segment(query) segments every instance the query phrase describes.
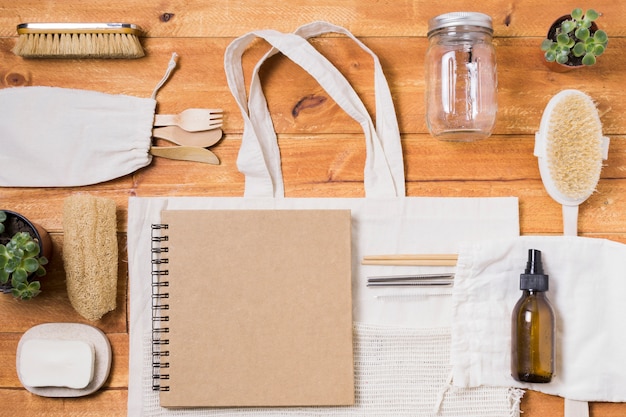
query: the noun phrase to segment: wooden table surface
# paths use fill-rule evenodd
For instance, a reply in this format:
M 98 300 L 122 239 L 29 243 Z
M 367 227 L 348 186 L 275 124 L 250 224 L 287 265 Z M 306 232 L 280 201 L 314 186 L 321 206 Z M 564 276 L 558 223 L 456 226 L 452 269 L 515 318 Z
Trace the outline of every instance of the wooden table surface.
M 56 86 L 149 97 L 174 51 L 180 55 L 178 69 L 157 96 L 159 113 L 178 112 L 189 107 L 224 108 L 224 139 L 212 149 L 222 161 L 219 166 L 154 159 L 150 166 L 127 176 L 97 185 L 72 188 L 0 188 L 0 208 L 19 211 L 51 232 L 56 251 L 40 296 L 29 302 L 17 302 L 9 296 L 0 296 L 0 308 L 3 318 L 0 328 L 0 416 L 124 416 L 127 405 L 129 328 L 126 235 L 128 196 L 242 196 L 244 181 L 235 164 L 242 132 L 242 119 L 226 84 L 223 68 L 223 51 L 234 38 L 260 27 L 288 31 L 310 21 L 327 20 L 350 30 L 379 56 L 390 85 L 399 119 L 405 160 L 407 194 L 411 196 L 472 197 L 519 196 L 522 233 L 526 235 L 562 234 L 561 207 L 546 194 L 533 154 L 534 138 L 545 105 L 554 94 L 565 88 L 579 88 L 594 97 L 600 110 L 605 134 L 611 137 L 610 154 L 595 194 L 580 207 L 579 234 L 626 242 L 626 144 L 626 99 L 624 93 L 626 58 L 619 53 L 626 48 L 626 7 L 623 2 L 608 0 L 585 2 L 532 0 L 471 2 L 462 0 L 432 1 L 325 0 L 244 1 L 165 0 L 156 2 L 132 0 L 85 1 L 81 0 L 1 0 L 0 5 L 0 88 L 27 86 Z M 15 356 L 18 340 L 29 327 L 46 322 L 87 322 L 72 309 L 67 297 L 61 251 L 63 242 L 62 205 L 65 198 L 76 193 L 87 193 L 116 200 L 120 254 L 117 308 L 94 325 L 106 332 L 112 344 L 114 357 L 110 377 L 101 391 L 80 399 L 52 399 L 35 396 L 22 388 L 15 371 Z M 265 65 L 262 78 L 280 144 L 287 197 L 363 197 L 362 171 L 365 146 L 361 130 L 306 73 L 280 56 Z M 482 11 L 493 17 L 498 65 L 498 117 L 493 137 L 477 143 L 448 143 L 435 140 L 427 132 L 424 114 L 424 60 L 428 19 L 440 13 L 462 10 Z M 148 56 L 137 60 L 25 60 L 12 54 L 18 22 L 124 21 L 140 25 L 145 31 L 144 46 Z M 593 7 L 604 13 L 598 22 L 610 35 L 609 47 L 595 67 L 567 73 L 552 73 L 544 64 L 539 45 L 551 21 L 578 6 Z M 329 36 L 311 41 L 347 76 L 372 114 L 374 107 L 372 61 L 344 36 Z M 563 399 L 528 391 L 521 405 L 526 417 L 563 415 Z M 626 404 L 591 404 L 591 416 L 626 416 Z M 244 59 L 246 74 L 268 46 L 258 41 Z M 304 98 L 312 96 L 318 104 L 293 115 L 292 109 Z

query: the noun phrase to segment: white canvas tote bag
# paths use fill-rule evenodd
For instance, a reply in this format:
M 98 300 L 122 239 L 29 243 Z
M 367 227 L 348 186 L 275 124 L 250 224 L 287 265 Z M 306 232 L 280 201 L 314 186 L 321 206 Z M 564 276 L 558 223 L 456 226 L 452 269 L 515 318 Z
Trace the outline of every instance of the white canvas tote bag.
M 325 22 L 314 22 L 288 34 L 270 30 L 255 31 L 234 40 L 225 52 L 225 67 L 228 83 L 244 117 L 244 132 L 237 165 L 245 177 L 245 192 L 242 198 L 214 197 L 131 198 L 129 204 L 128 244 L 131 303 L 131 356 L 129 388 L 129 415 L 183 416 L 183 411 L 162 409 L 158 404 L 158 394 L 151 391 L 150 346 L 150 224 L 159 223 L 161 209 L 350 209 L 352 214 L 352 281 L 354 316 L 356 405 L 348 407 L 316 408 L 212 409 L 185 410 L 185 415 L 202 416 L 421 416 L 518 415 L 520 392 L 505 388 L 483 387 L 466 390 L 448 390 L 450 327 L 450 292 L 433 289 L 373 292 L 365 287 L 367 275 L 404 271 L 401 267 L 362 266 L 359 259 L 366 254 L 399 253 L 446 253 L 457 250 L 458 241 L 518 236 L 519 230 L 517 198 L 422 198 L 405 196 L 403 159 L 399 132 L 390 92 L 378 60 L 373 53 L 344 29 Z M 263 61 L 279 51 L 308 71 L 337 103 L 363 127 L 367 153 L 364 170 L 365 198 L 285 198 L 278 145 L 258 76 Z M 326 32 L 338 32 L 350 37 L 373 56 L 375 64 L 376 108 L 375 126 L 357 94 L 337 69 L 308 43 L 306 39 Z M 249 44 L 259 36 L 275 47 L 254 68 L 251 80 L 250 95 L 246 96 L 241 58 Z

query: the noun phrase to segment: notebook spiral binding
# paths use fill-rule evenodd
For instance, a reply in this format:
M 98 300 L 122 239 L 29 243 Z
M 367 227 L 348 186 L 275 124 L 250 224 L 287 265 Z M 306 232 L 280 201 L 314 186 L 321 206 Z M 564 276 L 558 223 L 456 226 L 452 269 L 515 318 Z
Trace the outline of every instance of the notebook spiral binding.
M 151 261 L 152 265 L 151 274 L 152 283 L 151 281 L 152 292 L 151 297 L 152 307 L 152 389 L 155 391 L 169 391 L 169 387 L 166 382 L 169 378 L 167 371 L 169 364 L 164 358 L 169 357 L 169 351 L 166 349 L 169 342 L 167 335 L 169 331 L 167 324 L 169 317 L 167 313 L 169 306 L 168 302 L 169 294 L 166 287 L 169 286 L 167 265 L 169 261 L 167 254 L 169 250 L 167 246 L 168 236 L 164 231 L 168 230 L 168 225 L 164 224 L 153 224 L 151 231 Z

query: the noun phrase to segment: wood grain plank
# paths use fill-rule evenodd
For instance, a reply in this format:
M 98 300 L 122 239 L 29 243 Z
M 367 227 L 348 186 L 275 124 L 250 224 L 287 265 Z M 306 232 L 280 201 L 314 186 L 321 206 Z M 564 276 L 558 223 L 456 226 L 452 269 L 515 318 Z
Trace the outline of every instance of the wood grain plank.
M 24 60 L 8 52 L 11 40 L 0 38 L 0 87 L 28 85 L 44 85 L 83 89 L 96 89 L 105 93 L 149 97 L 163 73 L 172 53 L 180 54 L 178 69 L 157 96 L 159 104 L 157 111 L 163 113 L 179 112 L 188 107 L 217 107 L 225 110 L 224 129 L 225 133 L 241 133 L 243 121 L 226 83 L 222 57 L 231 39 L 150 39 L 146 44 L 148 57 L 138 60 Z M 626 103 L 621 99 L 622 81 L 621 73 L 611 70 L 612 66 L 626 67 L 626 57 L 618 52 L 626 48 L 626 39 L 619 38 L 611 41 L 611 45 L 596 66 L 576 72 L 557 74 L 545 67 L 538 45 L 539 40 L 530 38 L 503 38 L 496 41 L 496 52 L 499 62 L 498 112 L 494 134 L 533 134 L 537 130 L 544 107 L 552 96 L 562 89 L 571 88 L 582 89 L 597 102 L 606 134 L 613 135 L 626 131 L 626 119 L 620 116 L 626 112 Z M 360 128 L 307 73 L 283 56 L 276 56 L 263 65 L 262 80 L 276 131 L 281 134 L 340 133 L 358 133 Z M 401 132 L 405 134 L 426 133 L 424 94 L 424 57 L 428 43 L 423 39 L 370 38 L 363 40 L 380 57 L 393 96 Z M 320 38 L 312 41 L 313 45 L 327 56 L 352 84 L 374 120 L 375 99 L 373 88 L 373 66 L 370 58 L 347 38 Z M 244 73 L 249 76 L 252 66 L 269 47 L 260 41 L 252 47 L 244 58 Z M 299 112 L 293 110 L 306 97 L 317 97 L 318 105 Z M 510 66 L 505 63 L 518 61 L 520 56 L 529 62 L 530 66 Z M 86 87 L 84 79 L 92 82 Z
M 470 5 L 464 0 L 452 0 L 444 2 L 435 2 L 424 0 L 406 0 L 382 3 L 375 0 L 352 0 L 339 3 L 331 0 L 311 2 L 306 0 L 250 2 L 238 2 L 228 1 L 207 3 L 201 0 L 173 0 L 131 5 L 123 0 L 102 1 L 90 1 L 87 8 L 81 0 L 67 0 L 57 3 L 34 0 L 21 0 L 18 8 L 6 1 L 0 7 L 0 36 L 15 36 L 15 26 L 22 22 L 53 21 L 71 22 L 80 21 L 123 21 L 139 24 L 149 37 L 235 37 L 253 30 L 268 27 L 283 31 L 293 31 L 298 25 L 317 20 L 327 20 L 348 28 L 358 36 L 378 36 L 399 37 L 426 36 L 428 19 L 441 13 L 470 9 L 492 15 L 496 36 L 544 36 L 550 23 L 559 16 L 569 13 L 573 7 L 559 2 L 546 3 L 540 0 L 529 0 L 522 2 L 513 2 L 502 0 L 492 0 Z M 608 0 L 595 0 L 593 7 L 600 11 L 612 11 L 602 17 L 602 23 L 610 33 L 622 36 L 626 33 L 626 25 L 623 21 L 624 5 Z
M 520 137 L 496 136 L 480 143 L 466 144 L 441 142 L 426 136 L 403 139 L 408 196 L 519 196 L 522 207 L 530 216 L 528 223 L 522 215 L 522 230 L 528 233 L 544 230 L 549 233 L 559 232 L 560 206 L 551 200 L 543 188 L 533 152 L 533 137 Z M 317 137 L 280 139 L 282 162 L 287 196 L 360 197 L 364 195 L 363 184 L 364 145 L 362 137 L 334 135 L 330 137 Z M 134 174 L 133 187 L 115 196 L 118 207 L 118 227 L 124 231 L 127 214 L 128 195 L 181 195 L 241 196 L 243 192 L 243 177 L 237 170 L 235 161 L 239 146 L 238 140 L 225 140 L 213 149 L 223 162 L 217 166 L 166 160 L 155 158 L 151 166 Z M 584 233 L 596 230 L 603 233 L 624 231 L 625 193 L 624 173 L 621 167 L 626 163 L 624 142 L 618 138 L 612 144 L 609 158 L 596 192 L 581 208 L 580 229 Z M 38 190 L 0 189 L 0 194 L 5 208 L 24 212 L 34 220 L 56 233 L 62 233 L 62 225 L 58 214 L 66 195 L 64 190 L 51 190 L 46 206 L 40 206 Z M 102 196 L 113 195 L 94 186 L 85 188 L 80 192 L 93 192 Z
M 128 394 L 126 390 L 103 390 L 96 393 L 92 396 L 69 400 L 44 398 L 37 397 L 22 389 L 0 389 L 0 398 L 6 399 L 7 403 L 2 410 L 12 416 L 27 415 L 22 414 L 23 410 L 29 410 L 29 414 L 42 413 L 47 416 L 83 416 L 88 415 L 94 417 L 107 416 L 126 416 L 126 404 Z M 535 416 L 563 417 L 563 399 L 533 391 L 528 391 L 523 398 L 520 407 L 524 415 Z M 622 417 L 626 411 L 626 405 L 613 403 L 590 403 L 590 417 Z
M 521 405 L 522 415 L 531 415 L 557 417 L 564 417 L 563 404 L 564 402 L 562 398 L 551 396 L 534 391 L 528 390 L 524 396 Z M 589 403 L 589 417 L 622 417 L 626 412 L 626 404 L 616 403 Z
M 580 208 L 579 231 L 582 236 L 604 238 L 626 243 L 626 117 L 626 102 L 623 98 L 623 70 L 626 60 L 620 52 L 626 48 L 626 3 L 609 0 L 597 0 L 592 7 L 604 13 L 599 22 L 610 35 L 610 47 L 596 66 L 575 72 L 559 74 L 548 71 L 538 46 L 552 20 L 573 8 L 568 2 L 489 0 L 476 5 L 463 0 L 436 2 L 425 0 L 382 2 L 376 0 L 316 1 L 305 0 L 252 2 L 242 1 L 165 0 L 157 2 L 110 0 L 22 0 L 15 2 L 0 0 L 0 88 L 46 85 L 149 97 L 164 71 L 173 51 L 179 53 L 178 69 L 158 94 L 158 111 L 170 113 L 189 107 L 220 107 L 225 110 L 224 139 L 213 149 L 222 162 L 218 167 L 155 158 L 150 166 L 118 179 L 85 187 L 59 188 L 0 188 L 0 207 L 19 211 L 51 230 L 55 247 L 62 251 L 63 231 L 61 212 L 64 198 L 76 193 L 88 193 L 114 199 L 117 205 L 120 264 L 118 275 L 118 309 L 94 325 L 106 331 L 114 350 L 113 368 L 104 390 L 83 399 L 45 399 L 23 390 L 14 371 L 15 349 L 21 333 L 33 325 L 49 321 L 86 322 L 73 310 L 67 298 L 61 252 L 52 261 L 42 295 L 28 304 L 0 296 L 0 310 L 17 321 L 4 321 L 0 329 L 0 358 L 7 366 L 0 368 L 0 397 L 4 400 L 1 415 L 126 416 L 128 373 L 128 347 L 126 229 L 129 196 L 242 196 L 244 179 L 235 165 L 244 122 L 226 85 L 223 62 L 224 51 L 234 38 L 261 27 L 287 31 L 319 18 L 348 28 L 379 56 L 390 86 L 402 134 L 408 196 L 489 197 L 515 196 L 519 198 L 521 232 L 528 235 L 561 235 L 561 208 L 545 192 L 533 154 L 534 134 L 549 97 L 566 88 L 580 88 L 594 98 L 601 114 L 605 134 L 611 136 L 610 154 L 596 192 Z M 309 75 L 279 55 L 263 65 L 261 76 L 279 140 L 287 197 L 363 197 L 364 149 L 362 131 Z M 493 16 L 499 81 L 498 99 L 499 109 L 494 136 L 484 141 L 468 144 L 439 142 L 428 135 L 424 118 L 424 58 L 428 44 L 426 37 L 428 19 L 436 14 L 463 9 L 479 10 Z M 26 21 L 128 21 L 141 25 L 146 31 L 142 41 L 148 56 L 138 60 L 25 60 L 9 52 L 16 40 L 15 24 Z M 333 35 L 312 40 L 313 46 L 328 56 L 355 88 L 372 114 L 375 106 L 371 59 L 346 38 Z M 521 402 L 525 416 L 563 416 L 563 399 L 529 391 Z M 592 403 L 591 417 L 626 415 L 626 404 Z M 248 79 L 252 66 L 269 47 L 259 40 L 244 55 L 244 72 Z M 320 105 L 297 112 L 297 103 L 309 96 L 321 98 Z
M 134 193 L 133 178 L 131 174 L 122 179 L 127 185 L 113 189 L 111 183 L 116 183 L 116 181 L 95 185 L 76 188 L 48 188 L 43 191 L 39 188 L 20 188 L 0 187 L 0 208 L 20 212 L 28 218 L 44 227 L 50 233 L 58 234 L 63 232 L 63 221 L 62 217 L 64 200 L 75 194 L 89 194 L 97 197 L 113 199 L 116 203 L 117 231 L 122 232 L 126 230 L 128 197 Z M 42 204 L 42 191 L 45 195 L 45 204 Z
M 127 405 L 128 391 L 123 389 L 115 390 L 101 390 L 89 396 L 68 399 L 60 398 L 39 397 L 23 389 L 0 389 L 0 396 L 3 400 L 2 416 L 29 416 L 44 415 L 48 417 L 121 417 L 127 415 Z
M 522 230 L 527 234 L 543 230 L 548 233 L 559 233 L 560 207 L 546 193 L 539 175 L 536 159 L 532 154 L 534 137 L 495 136 L 485 141 L 471 144 L 440 142 L 428 136 L 410 136 L 403 140 L 408 196 L 519 196 L 522 209 L 532 216 L 527 220 L 522 215 Z M 282 162 L 287 196 L 360 197 L 364 196 L 363 183 L 364 145 L 362 137 L 333 135 L 329 137 L 314 136 L 280 139 Z M 225 140 L 213 149 L 223 162 L 217 166 L 166 160 L 155 158 L 151 166 L 134 174 L 132 181 L 133 187 L 114 196 L 118 205 L 118 227 L 123 231 L 127 217 L 127 197 L 131 195 L 192 195 L 241 196 L 243 192 L 243 177 L 237 170 L 235 161 L 239 146 L 239 140 Z M 581 206 L 580 233 L 595 231 L 604 233 L 624 231 L 625 193 L 624 173 L 621 168 L 626 162 L 626 149 L 623 141 L 617 138 L 611 146 L 609 158 L 596 192 Z M 55 233 L 63 232 L 59 215 L 66 190 L 50 190 L 47 206 L 41 206 L 38 189 L 8 189 L 0 189 L 4 208 L 21 211 Z M 93 192 L 100 196 L 114 195 L 108 191 L 100 191 L 99 186 L 84 187 L 80 192 Z

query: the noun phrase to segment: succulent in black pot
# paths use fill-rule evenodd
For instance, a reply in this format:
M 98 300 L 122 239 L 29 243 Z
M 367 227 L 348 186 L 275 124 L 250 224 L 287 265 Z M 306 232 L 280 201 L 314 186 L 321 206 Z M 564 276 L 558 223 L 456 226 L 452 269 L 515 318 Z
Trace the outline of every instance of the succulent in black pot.
M 597 57 L 604 53 L 608 43 L 607 33 L 603 30 L 599 29 L 595 21 L 602 15 L 593 9 L 584 11 L 580 8 L 576 8 L 568 15 L 561 16 L 551 26 L 546 37 L 541 44 L 541 48 L 548 63 L 556 63 L 566 68 L 573 68 L 594 65 L 597 61 Z
M 41 284 L 37 279 L 46 274 L 45 266 L 51 254 L 52 246 L 50 238 L 46 230 L 30 221 L 25 217 L 18 213 L 6 210 L 0 210 L 0 288 L 3 293 L 10 293 L 16 298 L 23 300 L 31 299 L 40 293 Z

